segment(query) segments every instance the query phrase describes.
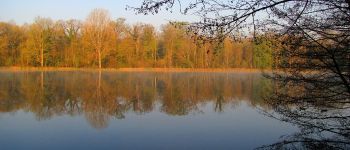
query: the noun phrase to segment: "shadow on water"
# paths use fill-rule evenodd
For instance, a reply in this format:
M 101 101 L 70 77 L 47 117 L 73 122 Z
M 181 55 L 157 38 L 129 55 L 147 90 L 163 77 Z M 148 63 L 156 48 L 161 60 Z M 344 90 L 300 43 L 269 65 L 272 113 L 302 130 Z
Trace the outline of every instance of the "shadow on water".
M 338 89 L 332 88 L 332 92 L 328 91 L 331 89 L 322 84 L 319 88 L 313 83 L 297 82 L 289 84 L 275 80 L 273 87 L 272 94 L 264 99 L 266 103 L 273 108 L 273 112 L 261 111 L 266 115 L 279 120 L 297 125 L 301 131 L 287 136 L 282 137 L 280 141 L 273 144 L 260 147 L 257 149 L 350 149 L 350 109 L 349 96 L 344 92 L 340 93 Z

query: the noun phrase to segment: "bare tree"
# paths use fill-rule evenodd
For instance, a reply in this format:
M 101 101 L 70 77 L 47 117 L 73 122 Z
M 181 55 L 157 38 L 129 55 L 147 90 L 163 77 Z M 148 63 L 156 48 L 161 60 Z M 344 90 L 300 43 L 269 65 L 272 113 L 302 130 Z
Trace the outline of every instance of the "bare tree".
M 350 0 L 258 0 L 238 0 L 234 1 L 228 0 L 194 0 L 190 1 L 172 0 L 144 0 L 140 7 L 126 7 L 142 14 L 157 13 L 163 8 L 172 11 L 177 4 L 183 14 L 192 14 L 200 16 L 202 20 L 189 25 L 188 29 L 206 37 L 216 38 L 217 32 L 226 36 L 234 36 L 251 35 L 264 34 L 273 32 L 277 40 L 278 50 L 275 56 L 275 63 L 274 68 L 279 70 L 274 73 L 274 79 L 289 82 L 305 83 L 309 84 L 308 89 L 316 91 L 327 89 L 328 96 L 337 96 L 342 95 L 338 98 L 349 102 L 350 92 L 350 51 L 349 47 L 350 39 Z
M 83 31 L 85 36 L 87 40 L 91 45 L 93 47 L 97 54 L 98 60 L 98 64 L 99 68 L 102 68 L 102 59 L 104 51 L 106 51 L 106 42 L 110 42 L 110 40 L 109 40 L 112 35 L 110 24 L 111 24 L 111 19 L 109 14 L 107 10 L 101 9 L 94 9 L 90 14 L 86 20 L 83 27 Z
M 78 40 L 81 36 L 81 30 L 82 24 L 81 22 L 77 20 L 72 19 L 63 23 L 64 30 L 65 36 L 67 39 L 69 47 L 65 49 L 64 60 L 65 58 L 65 65 L 68 66 L 76 66 L 77 56 L 76 52 L 78 51 Z
M 211 39 L 218 39 L 215 35 L 219 32 L 226 36 L 253 36 L 256 42 L 260 42 L 256 35 L 267 35 L 276 40 L 272 46 L 275 48 L 273 73 L 266 76 L 274 80 L 274 93 L 270 96 L 266 97 L 266 101 L 274 108 L 274 113 L 266 112 L 271 117 L 300 126 L 301 132 L 289 136 L 274 144 L 261 147 L 263 149 L 348 149 L 350 144 L 349 126 L 350 92 L 350 0 L 344 0 L 235 0 L 194 0 L 190 1 L 172 0 L 144 0 L 140 7 L 127 7 L 141 14 L 157 13 L 163 8 L 171 11 L 177 4 L 183 14 L 194 14 L 200 16 L 202 20 L 189 25 L 188 29 Z

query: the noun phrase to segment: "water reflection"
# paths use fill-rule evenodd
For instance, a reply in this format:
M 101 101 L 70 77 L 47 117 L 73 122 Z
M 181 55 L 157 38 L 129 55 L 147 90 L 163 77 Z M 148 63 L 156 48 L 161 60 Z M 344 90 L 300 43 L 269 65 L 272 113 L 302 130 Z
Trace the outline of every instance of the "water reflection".
M 289 135 L 282 138 L 276 143 L 260 147 L 260 149 L 350 149 L 350 105 L 349 101 L 350 96 L 345 93 L 332 95 L 328 88 L 309 88 L 314 86 L 308 83 L 297 82 L 295 83 L 282 82 L 276 81 L 274 84 L 273 93 L 269 96 L 267 98 L 265 102 L 271 106 L 274 111 L 270 112 L 265 111 L 265 114 L 273 118 L 299 126 L 300 131 Z M 333 89 L 333 93 L 338 89 Z M 327 85 L 321 85 L 324 87 Z
M 349 99 L 340 99 L 336 96 L 330 97 L 322 95 L 323 91 L 307 91 L 305 85 L 299 83 L 293 86 L 262 78 L 261 74 L 249 73 L 165 73 L 143 72 L 110 72 L 86 71 L 34 72 L 0 72 L 0 114 L 24 111 L 34 115 L 37 121 L 48 120 L 62 116 L 83 116 L 92 127 L 98 129 L 106 129 L 112 120 L 127 119 L 130 113 L 150 119 L 154 122 L 179 116 L 186 116 L 187 122 L 195 118 L 187 117 L 192 114 L 203 114 L 208 108 L 212 111 L 200 120 L 194 120 L 189 128 L 182 127 L 185 123 L 180 120 L 167 120 L 169 128 L 165 128 L 160 124 L 154 125 L 153 123 L 143 124 L 147 130 L 139 127 L 132 128 L 134 133 L 127 127 L 133 125 L 132 121 L 128 120 L 120 128 L 130 132 L 136 137 L 143 136 L 135 131 L 143 132 L 147 135 L 152 135 L 152 132 L 144 132 L 155 127 L 160 130 L 156 133 L 166 134 L 170 128 L 175 135 L 184 129 L 184 135 L 192 137 L 191 140 L 172 139 L 170 143 L 177 141 L 184 143 L 191 141 L 194 149 L 208 148 L 216 144 L 196 142 L 192 139 L 201 139 L 199 134 L 206 135 L 209 140 L 218 139 L 210 135 L 222 136 L 221 140 L 228 140 L 221 142 L 223 148 L 241 148 L 245 149 L 251 145 L 248 140 L 260 136 L 259 140 L 260 144 L 252 146 L 262 149 L 350 149 L 350 110 Z M 276 123 L 268 124 L 272 121 L 255 114 L 257 109 L 265 115 L 275 119 L 295 125 L 300 129 L 296 132 L 288 132 L 282 135 L 280 131 L 286 131 L 286 128 L 277 129 L 281 124 Z M 265 146 L 261 146 L 265 139 L 274 140 L 264 137 L 273 133 L 282 137 L 276 142 L 265 142 Z M 271 126 L 258 132 L 262 124 Z M 206 130 L 199 128 L 200 124 L 206 124 Z M 7 127 L 11 129 L 11 125 L 4 127 L 0 129 L 3 133 Z M 168 115 L 160 118 L 157 113 Z M 53 130 L 64 127 L 52 126 Z M 220 123 L 220 128 L 215 128 L 216 123 Z M 236 126 L 236 130 L 231 126 L 225 126 L 225 124 Z M 232 117 L 240 121 L 226 119 Z M 122 137 L 130 133 L 126 133 L 116 137 Z M 249 118 L 248 123 L 243 121 L 245 118 Z M 213 113 L 219 114 L 211 119 Z M 85 144 L 89 150 L 92 145 Z M 160 138 L 161 142 L 166 142 L 164 138 Z M 237 145 L 230 144 L 235 141 L 239 144 Z M 197 130 L 197 135 L 190 133 Z M 269 130 L 267 134 L 261 131 Z M 214 118 L 217 122 L 209 121 Z M 239 139 L 246 139 L 242 143 Z M 155 148 L 153 144 L 148 147 Z M 239 108 L 239 111 L 231 111 Z M 151 114 L 148 118 L 145 114 Z M 39 132 L 42 129 L 34 129 Z M 76 138 L 82 138 L 81 134 Z M 99 137 L 98 133 L 93 136 Z M 10 144 L 12 149 L 14 144 Z
M 156 110 L 169 115 L 176 116 L 186 115 L 192 113 L 199 113 L 202 111 L 200 106 L 210 103 L 214 104 L 212 109 L 216 112 L 223 112 L 228 109 L 237 107 L 243 100 L 252 107 L 258 106 L 268 110 L 268 106 L 261 97 L 269 94 L 270 81 L 263 79 L 259 74 L 233 73 L 155 73 L 148 72 L 131 73 L 101 72 L 67 71 L 65 72 L 2 72 L 0 80 L 0 112 L 11 112 L 20 110 L 24 110 L 35 114 L 37 120 L 44 120 L 49 119 L 55 116 L 68 115 L 74 116 L 79 115 L 84 115 L 87 121 L 95 128 L 106 128 L 111 118 L 124 119 L 126 112 L 132 112 L 138 114 L 145 114 Z

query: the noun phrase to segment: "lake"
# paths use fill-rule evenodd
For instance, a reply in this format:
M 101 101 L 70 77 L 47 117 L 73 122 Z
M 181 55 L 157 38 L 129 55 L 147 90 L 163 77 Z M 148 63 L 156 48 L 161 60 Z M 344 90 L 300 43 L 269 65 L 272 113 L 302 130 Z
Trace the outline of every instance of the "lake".
M 195 149 L 252 149 L 275 143 L 283 137 L 298 131 L 298 127 L 294 126 L 290 123 L 280 121 L 265 114 L 275 111 L 263 99 L 271 93 L 271 82 L 263 77 L 260 73 L 244 73 L 224 72 L 220 73 L 190 72 L 163 72 L 159 73 L 155 72 L 73 71 L 1 71 L 0 79 L 0 149 L 55 149 L 59 150 L 76 149 Z

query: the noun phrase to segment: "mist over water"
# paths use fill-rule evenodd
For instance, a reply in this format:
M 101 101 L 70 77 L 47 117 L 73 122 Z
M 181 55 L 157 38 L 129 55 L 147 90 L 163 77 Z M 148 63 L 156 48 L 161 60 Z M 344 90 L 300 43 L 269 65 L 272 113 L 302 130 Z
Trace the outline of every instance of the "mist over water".
M 27 72 L 21 71 L 19 72 L 0 72 L 0 78 L 0 119 L 1 145 L 6 149 L 81 149 L 112 148 L 131 149 L 214 149 L 218 148 L 223 149 L 251 149 L 277 141 L 282 136 L 293 132 L 297 129 L 290 124 L 281 122 L 263 115 L 262 111 L 273 112 L 261 97 L 271 92 L 271 82 L 264 78 L 258 73 L 172 73 L 140 72 L 78 71 L 55 71 L 41 72 L 37 71 Z

